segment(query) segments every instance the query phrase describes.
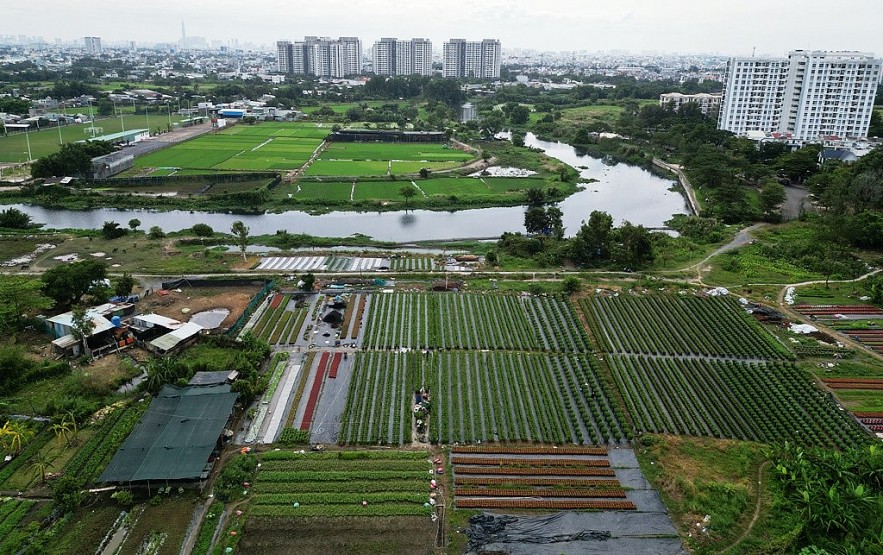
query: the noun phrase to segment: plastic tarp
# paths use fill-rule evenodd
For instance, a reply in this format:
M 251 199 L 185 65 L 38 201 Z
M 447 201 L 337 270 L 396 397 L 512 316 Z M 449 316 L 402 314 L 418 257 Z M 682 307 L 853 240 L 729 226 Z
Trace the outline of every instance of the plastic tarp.
M 539 516 L 516 516 L 485 513 L 470 518 L 470 527 L 464 531 L 469 539 L 468 553 L 504 553 L 516 555 L 544 555 L 600 553 L 671 555 L 680 555 L 686 553 L 667 514 L 662 513 L 602 511 L 598 512 L 563 512 Z
M 152 480 L 178 480 L 199 479 L 233 408 L 237 394 L 230 391 L 230 385 L 180 387 L 165 385 L 131 432 L 99 479 L 103 482 L 128 482 Z

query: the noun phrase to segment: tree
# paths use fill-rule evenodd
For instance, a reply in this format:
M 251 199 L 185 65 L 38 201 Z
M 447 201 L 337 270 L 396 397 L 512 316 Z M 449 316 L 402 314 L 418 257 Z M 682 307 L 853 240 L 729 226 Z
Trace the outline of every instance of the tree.
M 77 301 L 91 289 L 93 283 L 106 278 L 106 265 L 97 261 L 87 260 L 59 266 L 46 271 L 41 277 L 44 293 L 56 301 L 57 305 L 69 305 Z
M 566 276 L 562 282 L 562 288 L 564 292 L 568 294 L 572 294 L 577 292 L 581 289 L 582 285 L 581 281 L 578 277 L 574 276 Z
M 155 240 L 161 239 L 165 237 L 165 234 L 162 229 L 158 226 L 151 226 L 148 232 L 148 238 Z
M 399 192 L 402 197 L 404 197 L 406 204 L 406 208 L 409 204 L 409 200 L 416 195 L 416 191 L 414 187 L 405 185 L 401 188 Z
M 527 232 L 531 234 L 536 234 L 543 233 L 548 227 L 548 221 L 545 209 L 541 206 L 532 206 L 526 210 L 524 220 L 524 225 Z
M 525 190 L 526 199 L 529 205 L 536 206 L 543 204 L 545 200 L 545 194 L 544 190 L 538 187 L 531 187 Z
M 197 223 L 192 226 L 191 230 L 193 234 L 199 237 L 210 237 L 214 234 L 214 230 L 207 224 L 203 223 Z
M 511 134 L 513 146 L 521 148 L 525 146 L 525 140 L 526 134 L 522 131 L 513 130 Z
M 133 232 L 137 230 L 137 228 L 141 225 L 141 221 L 136 218 L 134 218 L 129 220 L 128 225 L 129 227 Z
M 114 112 L 114 105 L 112 101 L 103 97 L 102 99 L 99 99 L 97 109 L 98 107 L 98 116 L 111 116 Z
M 46 473 L 52 466 L 52 461 L 46 453 L 40 451 L 33 456 L 30 460 L 31 461 L 30 468 L 41 477 L 41 484 L 46 484 Z
M 521 125 L 525 124 L 529 121 L 530 115 L 530 110 L 528 107 L 521 105 L 517 105 L 510 110 L 509 115 L 510 122 L 514 125 Z
M 119 238 L 126 234 L 126 230 L 121 227 L 119 223 L 112 221 L 105 221 L 101 230 L 102 236 L 106 239 L 111 240 Z
M 91 335 L 91 333 L 95 326 L 91 316 L 87 311 L 85 307 L 80 304 L 72 308 L 72 319 L 71 334 L 82 344 L 84 354 L 89 354 L 91 359 L 91 352 L 88 346 L 88 339 Z
M 43 294 L 43 283 L 39 280 L 30 278 L 26 276 L 1 276 L 0 281 L 0 327 L 9 330 L 20 329 L 24 316 L 35 311 L 51 308 L 54 304 L 52 300 Z
M 496 266 L 499 260 L 498 255 L 496 251 L 491 250 L 486 253 L 485 258 L 486 263 L 492 266 Z
M 785 201 L 786 197 L 784 186 L 776 181 L 769 181 L 761 188 L 760 197 L 761 207 L 766 218 L 771 221 L 778 221 L 781 217 L 779 210 L 780 205 Z
M 485 136 L 493 136 L 502 131 L 506 124 L 505 116 L 501 110 L 493 110 L 487 115 L 481 117 L 481 130 Z
M 91 158 L 111 153 L 114 149 L 111 143 L 102 141 L 79 143 L 67 143 L 61 146 L 57 152 L 38 159 L 32 166 L 31 171 L 33 177 L 40 178 L 59 176 L 85 176 L 91 171 Z
M 563 238 L 565 229 L 563 223 L 563 211 L 557 206 L 550 206 L 546 208 L 546 216 L 548 228 L 548 233 L 559 240 Z
M 645 266 L 654 260 L 653 246 L 649 231 L 641 225 L 636 226 L 626 221 L 622 226 L 616 230 L 615 237 L 616 248 L 614 254 L 614 258 L 617 264 L 629 269 L 637 269 Z
M 82 479 L 72 475 L 64 474 L 54 481 L 51 486 L 53 497 L 56 503 L 66 512 L 71 512 L 80 506 L 82 499 L 81 489 L 83 486 Z
M 242 221 L 236 220 L 231 227 L 231 231 L 235 237 L 235 240 L 241 251 L 243 260 L 246 260 L 246 251 L 249 241 L 249 229 Z
M 117 278 L 114 285 L 114 292 L 116 296 L 123 297 L 129 296 L 132 290 L 136 284 L 136 280 L 128 273 L 124 273 L 121 277 Z
M 590 215 L 589 220 L 583 223 L 570 244 L 570 257 L 579 264 L 589 264 L 606 261 L 610 258 L 611 253 L 613 229 L 613 219 L 608 213 L 601 211 L 593 211 Z
M 10 420 L 7 420 L 0 430 L 0 446 L 8 453 L 16 453 L 21 450 L 22 446 L 33 434 L 30 428 L 26 427 L 22 422 Z
M 305 291 L 312 291 L 314 287 L 316 277 L 312 273 L 308 273 L 303 275 L 301 279 L 302 282 L 301 289 Z
M 4 228 L 19 229 L 26 229 L 32 225 L 31 217 L 27 214 L 15 208 L 10 208 L 1 212 L 0 213 L 0 227 Z

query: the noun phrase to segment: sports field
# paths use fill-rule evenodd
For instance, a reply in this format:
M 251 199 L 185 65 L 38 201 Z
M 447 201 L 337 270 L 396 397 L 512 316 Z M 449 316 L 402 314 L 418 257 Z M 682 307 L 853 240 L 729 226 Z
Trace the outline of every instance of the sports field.
M 358 181 L 312 182 L 302 181 L 291 184 L 281 184 L 273 192 L 273 196 L 304 200 L 324 199 L 330 201 L 379 201 L 402 202 L 401 188 L 414 186 L 416 194 L 413 200 L 455 196 L 463 200 L 494 196 L 500 198 L 508 194 L 521 195 L 527 189 L 533 187 L 542 188 L 546 185 L 543 179 L 535 178 L 494 178 L 446 177 L 414 180 L 405 179 L 385 181 Z
M 27 142 L 29 138 L 32 158 L 37 159 L 58 151 L 60 146 L 60 140 L 66 143 L 81 141 L 92 136 L 85 131 L 91 125 L 87 123 L 67 125 L 60 128 L 61 139 L 59 139 L 59 129 L 55 127 L 43 129 L 39 131 L 33 130 L 28 132 L 27 136 L 23 133 L 12 133 L 5 137 L 0 133 L 0 163 L 15 162 L 26 162 L 28 158 L 28 151 Z M 105 135 L 120 132 L 124 124 L 126 130 L 148 128 L 148 116 L 141 115 L 124 115 L 122 124 L 119 117 L 102 119 L 96 121 L 94 126 L 101 129 L 100 133 Z M 155 133 L 158 128 L 165 131 L 169 122 L 169 116 L 165 114 L 159 116 L 153 115 L 149 116 L 149 127 Z M 176 123 L 182 118 L 173 113 L 171 119 L 172 123 Z
M 257 125 L 238 124 L 228 129 L 197 138 L 137 159 L 135 165 L 139 168 L 157 168 L 160 173 L 165 168 L 180 168 L 185 170 L 240 171 L 288 170 L 298 168 L 304 164 L 331 130 L 315 123 L 280 123 L 270 122 Z
M 429 143 L 381 143 L 377 142 L 351 143 L 330 143 L 325 149 L 318 160 L 309 167 L 306 174 L 317 176 L 372 176 L 414 174 L 424 168 L 435 171 L 457 167 L 473 158 L 470 154 L 443 144 Z

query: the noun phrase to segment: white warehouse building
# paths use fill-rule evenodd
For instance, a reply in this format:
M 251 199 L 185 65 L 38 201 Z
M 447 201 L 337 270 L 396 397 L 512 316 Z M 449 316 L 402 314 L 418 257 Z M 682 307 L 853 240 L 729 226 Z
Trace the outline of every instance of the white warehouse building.
M 754 58 L 733 58 L 729 60 L 717 128 L 745 136 L 759 132 L 774 134 L 799 142 L 816 141 L 826 139 L 859 139 L 867 136 L 876 90 L 881 74 L 881 60 L 868 53 L 795 50 L 789 53 L 788 59 Z

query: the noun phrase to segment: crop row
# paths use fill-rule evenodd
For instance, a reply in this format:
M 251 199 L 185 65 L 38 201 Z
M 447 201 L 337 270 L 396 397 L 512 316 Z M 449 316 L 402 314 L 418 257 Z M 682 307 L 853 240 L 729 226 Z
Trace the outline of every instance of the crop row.
M 618 489 L 614 490 L 594 489 L 533 489 L 529 490 L 519 489 L 494 489 L 471 487 L 457 487 L 454 492 L 454 496 L 485 497 L 531 497 L 554 498 L 626 498 L 625 490 Z
M 367 348 L 394 349 L 404 348 L 477 349 L 502 350 L 539 350 L 573 352 L 588 351 L 587 339 L 566 297 L 527 297 L 499 294 L 482 294 L 397 293 L 372 295 L 366 333 L 363 345 Z
M 430 388 L 432 396 L 429 436 L 432 442 L 526 441 L 583 444 L 596 444 L 625 438 L 619 407 L 610 401 L 607 385 L 599 375 L 590 359 L 582 355 L 468 352 L 392 353 L 371 351 L 357 355 L 350 389 L 339 437 L 342 443 L 374 444 L 379 443 L 403 443 L 412 421 L 412 392 L 423 386 Z
M 582 307 L 603 350 L 613 353 L 657 355 L 699 355 L 719 357 L 789 359 L 794 357 L 784 346 L 764 331 L 756 321 L 742 309 L 736 301 L 727 297 L 659 296 L 633 296 L 621 295 L 616 297 L 596 296 L 582 301 Z
M 30 459 L 36 454 L 52 439 L 53 435 L 47 427 L 41 431 L 28 442 L 22 451 L 14 458 L 0 469 L 0 485 L 10 478 L 16 471 L 28 464 Z
M 511 466 L 546 467 L 609 467 L 610 463 L 608 459 L 557 459 L 553 458 L 537 459 L 490 457 L 476 457 L 454 456 L 451 459 L 451 464 L 464 464 L 480 466 Z
M 411 470 L 419 470 L 428 468 L 425 461 L 397 460 L 359 460 L 351 461 L 329 460 L 265 460 L 262 464 L 262 471 L 323 471 L 327 472 L 346 471 L 375 470 L 379 468 L 390 471 Z
M 525 477 L 501 477 L 479 476 L 465 476 L 457 475 L 454 480 L 458 486 L 500 486 L 512 488 L 517 487 L 533 487 L 540 486 L 570 488 L 620 487 L 619 479 L 599 479 L 565 478 Z
M 31 509 L 35 502 L 31 501 L 8 500 L 0 503 L 0 538 L 5 538 L 13 530 L 17 527 L 19 523 Z
M 458 445 L 451 448 L 451 454 L 527 454 L 538 455 L 542 454 L 549 455 L 594 455 L 603 456 L 608 454 L 607 447 L 592 447 L 570 446 L 566 445 L 558 446 L 538 446 L 516 445 L 505 445 L 489 444 L 487 445 Z
M 426 482 L 425 475 L 422 479 L 396 480 L 392 479 L 379 481 L 352 481 L 345 484 L 338 482 L 269 482 L 258 481 L 252 490 L 256 493 L 315 493 L 331 491 L 340 491 L 344 487 L 346 492 L 355 493 L 408 492 L 421 491 L 426 489 Z
M 372 471 L 354 471 L 336 472 L 314 471 L 268 471 L 260 473 L 259 480 L 263 482 L 293 482 L 302 481 L 335 482 L 345 483 L 351 481 L 393 480 L 426 479 L 427 475 L 427 470 L 399 471 L 370 470 Z
M 831 445 L 841 447 L 862 442 L 867 436 L 825 393 L 818 390 L 810 379 L 793 364 L 780 362 L 758 363 L 701 359 L 682 360 L 661 358 L 610 356 L 608 361 L 636 426 L 641 431 L 722 437 L 769 442 L 788 440 L 805 445 Z
M 614 510 L 635 510 L 636 506 L 631 501 L 609 500 L 569 500 L 535 499 L 515 499 L 463 498 L 456 501 L 457 508 L 461 509 L 474 508 L 497 509 L 548 509 L 553 510 L 576 509 Z
M 364 501 L 371 503 L 424 503 L 428 498 L 428 494 L 418 489 L 406 492 L 387 492 L 365 493 L 361 492 L 353 493 L 318 492 L 308 493 L 275 493 L 259 494 L 255 496 L 254 501 L 255 505 L 288 505 L 296 502 L 302 505 L 319 504 L 325 505 L 340 504 L 349 504 L 356 505 Z
M 477 466 L 464 466 L 460 465 L 455 470 L 459 480 L 459 475 L 504 475 L 508 476 L 512 475 L 517 476 L 615 476 L 614 470 L 606 467 L 583 467 L 579 468 L 567 467 L 548 468 L 536 467 L 499 467 Z
M 109 462 L 119 447 L 128 436 L 150 403 L 144 403 L 135 403 L 123 409 L 118 409 L 107 415 L 94 434 L 68 462 L 64 469 L 64 474 L 77 477 L 87 483 L 97 478 Z
M 347 451 L 317 452 L 302 453 L 298 451 L 281 451 L 268 451 L 262 455 L 263 461 L 278 460 L 367 460 L 425 460 L 429 457 L 426 451 L 401 451 L 379 450 Z
M 254 516 L 287 518 L 298 517 L 357 517 L 361 516 L 382 517 L 405 516 L 425 516 L 430 513 L 431 509 L 426 508 L 421 504 L 397 504 L 370 504 L 366 506 L 356 505 L 311 505 L 295 507 L 291 505 L 257 505 L 250 510 L 249 515 Z

